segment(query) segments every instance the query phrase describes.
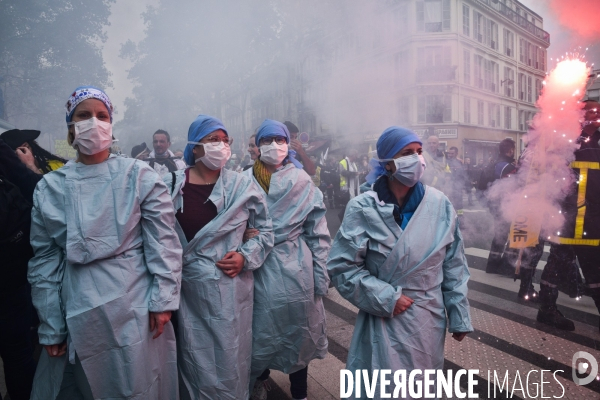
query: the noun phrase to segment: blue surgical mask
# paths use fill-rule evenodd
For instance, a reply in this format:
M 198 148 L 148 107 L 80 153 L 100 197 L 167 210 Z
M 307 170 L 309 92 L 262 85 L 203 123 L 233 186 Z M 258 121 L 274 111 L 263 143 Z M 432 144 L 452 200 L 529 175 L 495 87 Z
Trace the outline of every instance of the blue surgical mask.
M 414 153 L 412 155 L 400 157 L 395 159 L 381 160 L 379 161 L 393 161 L 397 170 L 391 176 L 404 185 L 412 188 L 421 178 L 426 168 L 426 164 L 422 155 Z

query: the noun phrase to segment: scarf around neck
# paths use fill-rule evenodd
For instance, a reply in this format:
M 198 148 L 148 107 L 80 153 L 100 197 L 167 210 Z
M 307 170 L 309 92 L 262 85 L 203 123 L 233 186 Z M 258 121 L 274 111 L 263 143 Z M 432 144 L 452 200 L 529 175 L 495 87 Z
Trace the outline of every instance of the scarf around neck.
M 269 192 L 270 182 L 272 174 L 273 173 L 269 172 L 263 162 L 258 158 L 254 163 L 252 167 L 253 171 L 253 175 L 259 184 L 268 195 Z
M 395 197 L 388 186 L 388 177 L 384 175 L 378 179 L 373 185 L 373 189 L 377 194 L 380 200 L 388 204 L 392 204 L 394 208 L 393 216 L 398 225 L 404 230 L 423 199 L 425 191 L 424 185 L 420 182 L 410 188 L 400 207 Z

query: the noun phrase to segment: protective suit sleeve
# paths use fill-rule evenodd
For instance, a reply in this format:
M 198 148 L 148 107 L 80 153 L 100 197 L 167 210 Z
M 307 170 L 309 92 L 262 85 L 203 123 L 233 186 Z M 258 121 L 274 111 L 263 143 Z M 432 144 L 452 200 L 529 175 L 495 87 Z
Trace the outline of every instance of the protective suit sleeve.
M 141 217 L 144 254 L 147 267 L 153 278 L 151 297 L 148 307 L 150 312 L 160 312 L 177 310 L 179 306 L 182 260 L 182 247 L 174 229 L 175 221 L 175 215 L 172 202 L 165 184 L 154 170 L 144 166 L 140 171 L 140 191 Z
M 267 210 L 267 205 L 265 197 L 256 189 L 254 184 L 250 183 L 246 190 L 252 190 L 257 193 L 249 200 L 247 205 L 249 209 L 249 219 L 253 228 L 258 230 L 259 234 L 241 245 L 238 252 L 242 254 L 246 260 L 243 270 L 249 271 L 253 271 L 261 267 L 274 245 L 274 238 L 272 222 Z
M 455 214 L 455 222 L 454 241 L 447 246 L 446 251 L 446 255 L 443 264 L 443 278 L 442 287 L 443 298 L 449 322 L 448 328 L 450 333 L 461 332 L 473 332 L 467 295 L 468 290 L 467 285 L 470 275 L 466 258 L 464 254 L 464 246 L 458 223 L 458 219 Z
M 311 188 L 314 190 L 313 203 L 313 209 L 308 215 L 303 225 L 303 230 L 302 237 L 312 253 L 313 263 L 313 271 L 315 295 L 320 296 L 324 296 L 327 294 L 330 280 L 327 270 L 327 258 L 331 245 L 331 238 L 327 226 L 327 222 L 325 217 L 326 211 L 323 201 L 322 193 L 317 188 Z
M 369 239 L 367 231 L 370 223 L 377 223 L 377 221 L 368 222 L 359 204 L 354 199 L 349 203 L 341 226 L 333 242 L 327 265 L 328 271 L 334 286 L 343 297 L 361 310 L 373 315 L 381 317 L 393 317 L 393 310 L 402 292 L 401 287 L 395 287 L 371 274 L 365 265 L 365 259 Z
M 28 266 L 28 280 L 31 285 L 32 300 L 40 320 L 40 325 L 38 329 L 39 341 L 41 345 L 50 345 L 63 343 L 67 336 L 67 331 L 65 319 L 62 308 L 60 293 L 64 273 L 65 263 L 63 251 L 49 234 L 39 205 L 46 201 L 44 194 L 46 185 L 43 180 L 34 193 L 33 202 L 31 232 L 30 240 L 34 253 L 34 257 L 30 259 Z

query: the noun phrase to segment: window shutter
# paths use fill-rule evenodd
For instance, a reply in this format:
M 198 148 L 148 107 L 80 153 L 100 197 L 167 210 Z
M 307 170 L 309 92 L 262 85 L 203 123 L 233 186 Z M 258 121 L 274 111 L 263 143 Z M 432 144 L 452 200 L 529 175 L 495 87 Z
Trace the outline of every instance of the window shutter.
M 425 26 L 424 17 L 424 1 L 420 1 L 416 3 L 416 9 L 417 31 L 424 31 L 424 24 Z

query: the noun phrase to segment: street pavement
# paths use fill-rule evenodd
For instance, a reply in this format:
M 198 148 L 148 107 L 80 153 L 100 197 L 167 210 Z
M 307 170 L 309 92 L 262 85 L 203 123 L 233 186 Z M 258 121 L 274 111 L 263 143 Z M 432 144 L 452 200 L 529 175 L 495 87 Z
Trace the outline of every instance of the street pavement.
M 555 329 L 536 321 L 537 309 L 535 304 L 525 303 L 516 299 L 520 283 L 510 278 L 485 273 L 485 267 L 493 234 L 493 222 L 489 212 L 476 204 L 465 209 L 461 227 L 465 241 L 465 251 L 471 274 L 468 295 L 475 332 L 469 335 L 461 342 L 454 341 L 448 333 L 445 344 L 445 369 L 479 369 L 477 391 L 479 398 L 508 398 L 519 399 L 540 398 L 540 370 L 564 370 L 556 375 L 564 389 L 546 371 L 543 397 L 554 397 L 566 399 L 600 399 L 600 384 L 598 380 L 586 386 L 576 386 L 572 380 L 572 357 L 578 351 L 586 351 L 600 361 L 600 335 L 598 331 L 598 314 L 591 298 L 572 299 L 563 293 L 559 295 L 558 305 L 563 314 L 574 321 L 576 328 L 575 332 L 566 332 Z M 334 288 L 324 300 L 327 320 L 327 332 L 329 343 L 329 353 L 324 360 L 314 360 L 309 366 L 309 399 L 327 400 L 340 398 L 340 372 L 345 366 L 358 310 L 339 295 Z M 268 400 L 291 400 L 288 377 L 280 372 L 272 370 Z M 494 395 L 494 371 L 497 371 L 498 381 L 502 384 L 507 370 L 511 389 L 518 373 L 525 391 L 521 392 L 518 381 L 512 398 L 497 387 Z M 330 232 L 333 238 L 340 225 L 339 210 L 328 210 L 327 217 Z M 538 290 L 540 274 L 547 259 L 549 248 L 545 247 L 544 255 L 538 265 L 534 282 Z M 539 371 L 530 375 L 528 388 L 526 378 L 529 371 Z M 466 380 L 460 385 L 466 389 Z M 488 370 L 491 378 L 488 382 Z
M 566 399 L 600 399 L 600 382 L 597 380 L 586 386 L 576 386 L 572 380 L 571 358 L 578 351 L 586 351 L 600 361 L 600 335 L 598 331 L 598 312 L 589 296 L 576 301 L 561 293 L 558 300 L 559 309 L 574 322 L 577 330 L 567 333 L 536 322 L 537 308 L 535 304 L 524 303 L 516 299 L 520 281 L 497 275 L 485 274 L 485 266 L 493 233 L 493 222 L 488 212 L 476 205 L 466 207 L 461 227 L 465 241 L 465 251 L 471 274 L 468 295 L 475 332 L 459 343 L 447 336 L 445 344 L 445 369 L 479 369 L 477 391 L 480 398 L 510 398 L 497 388 L 494 396 L 494 370 L 502 383 L 507 370 L 511 389 L 518 373 L 526 392 L 515 390 L 513 399 L 542 398 L 539 390 L 539 370 L 564 370 L 556 375 L 565 392 L 547 372 L 545 376 L 544 397 L 554 397 Z M 325 359 L 312 361 L 309 367 L 309 399 L 327 400 L 340 398 L 340 370 L 344 368 L 358 310 L 339 295 L 334 288 L 324 300 L 328 325 L 329 353 Z M 291 400 L 288 377 L 281 372 L 272 371 L 268 383 L 270 388 L 268 400 Z M 340 225 L 339 210 L 327 210 L 327 219 L 330 232 L 333 238 Z M 548 251 L 547 246 L 538 267 L 534 284 L 538 288 L 541 271 L 546 262 Z M 0 392 L 3 396 L 6 391 L 0 365 Z M 531 371 L 538 371 L 532 374 L 527 387 L 526 376 Z M 488 380 L 488 370 L 491 375 L 492 379 Z M 488 397 L 488 384 L 491 396 Z M 465 388 L 466 382 L 460 383 Z

